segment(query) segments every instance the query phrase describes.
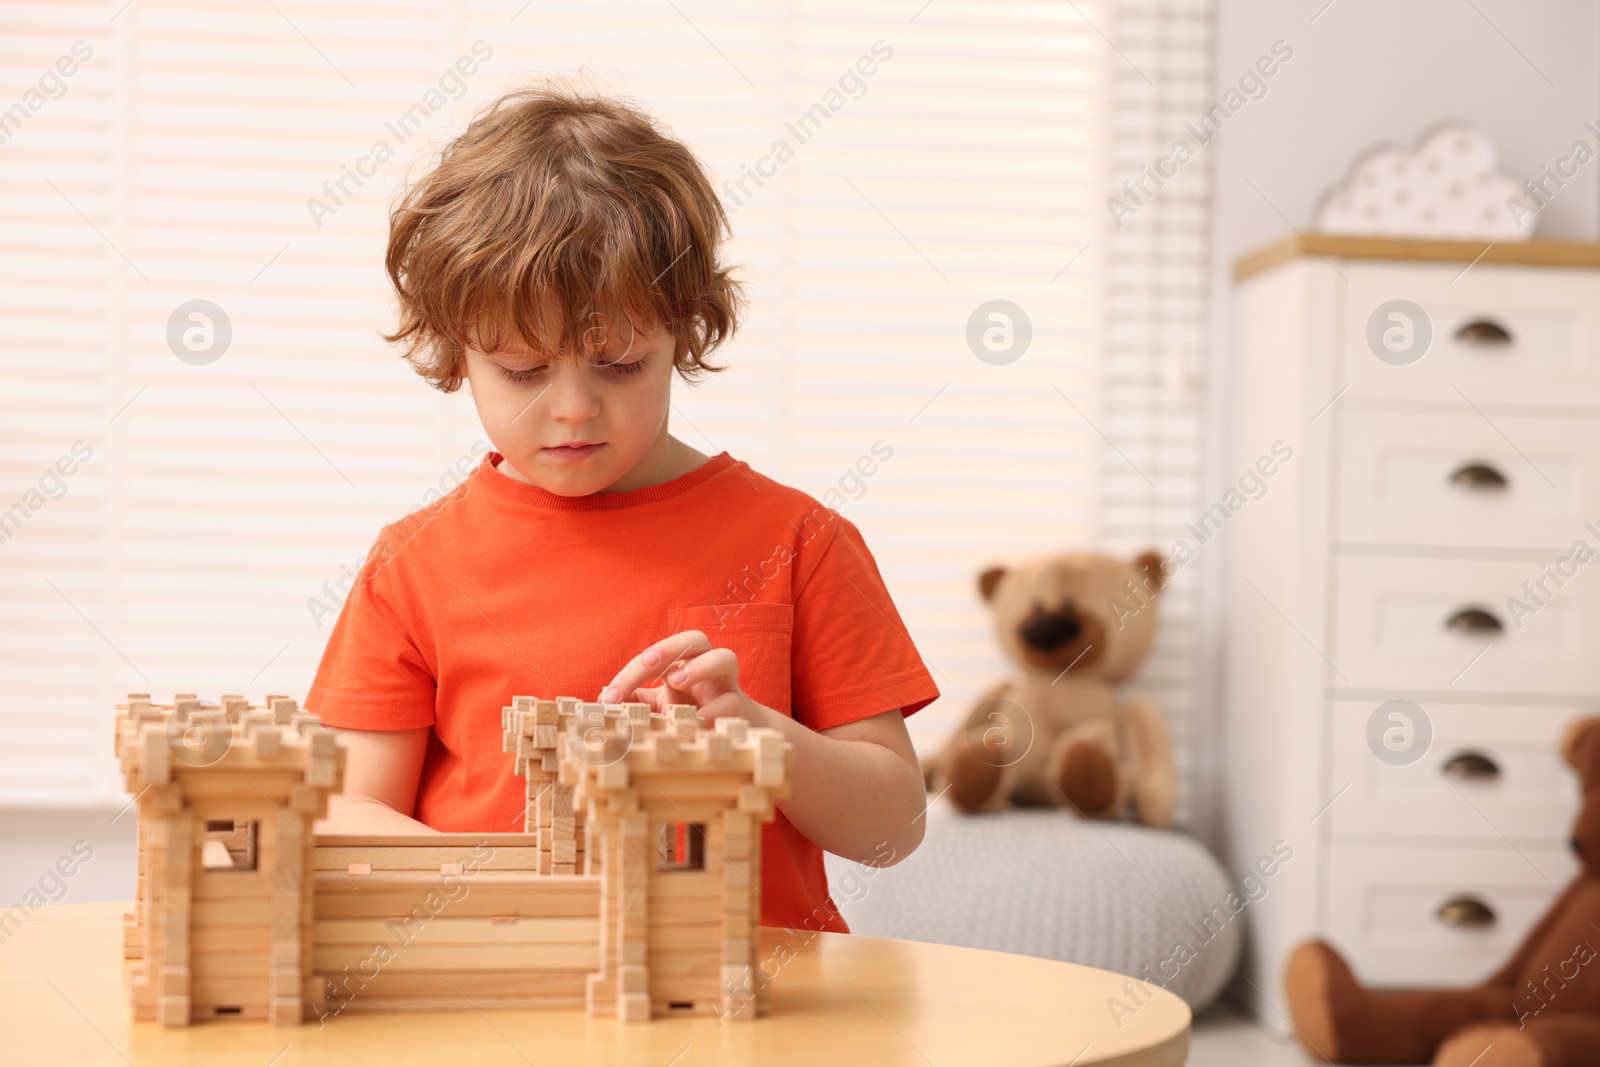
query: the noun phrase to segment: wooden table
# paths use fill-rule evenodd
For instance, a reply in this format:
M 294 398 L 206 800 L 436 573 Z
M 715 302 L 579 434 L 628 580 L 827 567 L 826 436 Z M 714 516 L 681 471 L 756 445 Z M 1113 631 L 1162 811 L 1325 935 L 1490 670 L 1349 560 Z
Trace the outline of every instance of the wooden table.
M 0 1063 L 35 1065 L 193 1064 L 208 1067 L 302 1067 L 319 1063 L 347 1067 L 466 1064 L 476 1067 L 519 1067 L 589 1063 L 679 1067 L 719 1064 L 927 1067 L 1030 1065 L 1177 1067 L 1187 1058 L 1190 1012 L 1181 998 L 1153 988 L 1133 1015 L 1114 1021 L 1108 1000 L 1128 1001 L 1124 978 L 1098 969 L 1015 955 L 887 939 L 764 928 L 762 960 L 786 960 L 782 942 L 793 952 L 771 979 L 771 1012 L 752 1022 L 720 1025 L 711 1017 L 671 1018 L 627 1026 L 574 1011 L 461 1011 L 395 1015 L 346 1013 L 325 1023 L 281 1028 L 262 1023 L 210 1023 L 178 1028 L 130 1022 L 129 981 L 120 948 L 120 923 L 127 904 L 84 904 L 41 907 L 0 949 Z

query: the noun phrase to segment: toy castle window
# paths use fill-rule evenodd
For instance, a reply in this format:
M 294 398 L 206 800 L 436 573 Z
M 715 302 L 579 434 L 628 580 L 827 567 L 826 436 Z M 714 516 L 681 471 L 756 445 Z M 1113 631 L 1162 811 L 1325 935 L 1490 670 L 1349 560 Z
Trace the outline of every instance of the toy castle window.
M 657 868 L 660 872 L 702 870 L 705 866 L 704 857 L 705 829 L 703 824 L 689 823 L 670 823 L 659 826 L 657 845 Z
M 201 866 L 207 870 L 256 870 L 256 833 L 257 825 L 256 821 L 206 820 L 202 847 Z

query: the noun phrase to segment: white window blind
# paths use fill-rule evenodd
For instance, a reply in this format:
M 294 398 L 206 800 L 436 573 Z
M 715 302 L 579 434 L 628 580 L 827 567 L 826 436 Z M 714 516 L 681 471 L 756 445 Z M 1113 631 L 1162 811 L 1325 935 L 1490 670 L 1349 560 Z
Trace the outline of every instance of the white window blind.
M 1056 548 L 1140 541 L 1169 518 L 1193 469 L 1143 452 L 1187 448 L 1146 428 L 1193 399 L 1140 362 L 1155 357 L 1124 333 L 1136 301 L 1128 282 L 1168 247 L 1128 260 L 1108 238 L 1104 200 L 1114 139 L 1110 108 L 1128 83 L 1105 39 L 1127 29 L 1106 3 L 753 4 L 731 0 L 616 0 L 599 3 L 176 3 L 12 3 L 0 12 L 0 110 L 20 101 L 26 116 L 0 131 L 0 513 L 25 513 L 0 539 L 0 805 L 117 805 L 123 796 L 110 752 L 111 705 L 130 691 L 305 695 L 347 582 L 378 531 L 475 464 L 482 436 L 466 393 L 436 395 L 376 335 L 393 321 L 382 265 L 387 209 L 398 184 L 496 94 L 536 76 L 583 71 L 593 86 L 637 98 L 699 152 L 725 196 L 753 303 L 741 333 L 718 353 L 734 369 L 674 395 L 673 432 L 706 453 L 723 450 L 817 496 L 840 487 L 944 696 L 910 721 L 920 749 L 932 750 L 1005 666 L 973 584 L 983 563 Z M 195 299 L 215 303 L 232 323 L 230 347 L 212 363 L 175 358 L 166 336 L 173 311 Z M 980 360 L 968 341 L 968 317 L 989 300 L 1009 300 L 1026 311 L 1033 339 L 1014 362 Z M 1145 501 L 1118 468 L 1101 430 L 1153 475 L 1163 494 Z M 80 40 L 90 56 L 30 109 L 28 91 Z M 46 473 L 81 440 L 92 453 L 57 489 Z M 1170 634 L 1166 685 L 1185 683 L 1186 638 Z M 847 472 L 881 440 L 894 454 L 859 483 Z
M 1202 511 L 1205 453 L 1205 369 L 1209 335 L 1210 157 L 1184 128 L 1216 101 L 1212 82 L 1213 0 L 1116 0 L 1110 34 L 1119 52 L 1110 61 L 1113 88 L 1107 198 L 1136 209 L 1108 227 L 1105 287 L 1105 339 L 1099 362 L 1103 439 L 1100 452 L 1099 541 L 1109 550 L 1129 554 L 1151 546 L 1166 555 L 1183 534 L 1183 525 Z M 1202 624 L 1203 578 L 1211 559 L 1198 557 L 1178 567 L 1162 595 L 1159 639 L 1139 683 L 1160 701 L 1173 728 L 1181 820 L 1192 825 L 1205 823 L 1218 768 L 1215 729 L 1209 729 L 1207 654 L 1220 646 Z M 1174 146 L 1180 139 L 1198 151 L 1180 166 Z M 1130 197 L 1124 182 L 1144 182 Z

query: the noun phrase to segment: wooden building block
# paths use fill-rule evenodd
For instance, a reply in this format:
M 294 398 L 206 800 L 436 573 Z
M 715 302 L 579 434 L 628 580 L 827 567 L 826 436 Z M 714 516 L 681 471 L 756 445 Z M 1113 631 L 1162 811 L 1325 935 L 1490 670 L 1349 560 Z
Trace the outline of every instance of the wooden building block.
M 749 731 L 748 738 L 756 762 L 768 762 L 781 761 L 787 742 L 781 733 L 774 729 L 762 728 Z
M 616 994 L 615 979 L 598 973 L 587 975 L 585 983 L 585 1001 L 587 1013 L 592 1016 L 611 1015 L 615 1010 L 615 998 Z
M 745 741 L 748 735 L 749 725 L 747 720 L 740 718 L 718 718 L 714 728 L 717 733 L 727 736 L 731 741 L 737 743 Z
M 290 811 L 301 811 L 313 817 L 320 817 L 328 790 L 318 788 L 316 782 L 298 782 L 290 787 Z
M 770 802 L 767 791 L 758 785 L 748 784 L 739 788 L 736 806 L 739 812 L 751 814 L 763 819 L 768 815 L 770 808 Z
M 649 973 L 646 966 L 638 964 L 627 964 L 619 967 L 617 975 L 617 989 L 623 993 L 649 993 Z
M 648 1022 L 651 1017 L 651 1000 L 648 993 L 619 993 L 617 999 L 617 1016 L 621 1022 Z
M 730 758 L 731 750 L 731 742 L 726 734 L 714 732 L 704 734 L 703 740 L 706 762 L 719 764 L 725 762 Z
M 280 752 L 282 738 L 279 730 L 272 728 L 257 728 L 251 737 L 252 753 L 258 759 L 263 759 L 275 756 Z
M 749 910 L 751 893 L 745 892 L 731 894 L 725 899 L 721 917 L 720 929 L 723 938 L 744 937 L 758 937 L 758 913 Z
M 298 997 L 302 995 L 303 980 L 299 967 L 277 966 L 272 969 L 269 986 L 269 995 L 273 997 Z
M 144 783 L 166 783 L 170 781 L 171 771 L 171 750 L 165 726 L 149 725 L 141 731 L 139 764 L 141 777 Z
M 314 787 L 322 787 L 331 791 L 339 786 L 340 778 L 340 770 L 338 762 L 333 755 L 314 754 L 308 757 L 305 773 L 305 784 Z
M 192 976 L 190 968 L 180 966 L 162 967 L 158 979 L 158 990 L 161 996 L 190 996 L 192 988 Z
M 723 887 L 730 892 L 736 892 L 755 882 L 752 872 L 752 866 L 748 861 L 726 860 L 723 864 Z
M 754 986 L 753 968 L 746 964 L 724 964 L 720 969 L 721 1013 L 724 1017 L 740 1021 L 749 1021 L 754 1019 L 757 1013 L 757 992 Z
M 304 1002 L 298 994 L 291 996 L 276 996 L 271 998 L 268 1008 L 268 1022 L 273 1025 L 300 1025 L 304 1020 Z
M 188 996 L 160 996 L 157 1000 L 156 1021 L 165 1026 L 173 1026 L 188 1025 L 190 1021 L 190 1000 Z

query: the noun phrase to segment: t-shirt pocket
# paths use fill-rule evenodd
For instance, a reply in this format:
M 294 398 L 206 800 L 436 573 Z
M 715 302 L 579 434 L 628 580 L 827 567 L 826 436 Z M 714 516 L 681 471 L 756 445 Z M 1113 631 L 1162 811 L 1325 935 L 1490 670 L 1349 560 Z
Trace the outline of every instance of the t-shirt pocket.
M 739 659 L 739 686 L 756 702 L 787 715 L 791 714 L 790 660 L 794 615 L 793 605 L 785 603 L 732 603 L 703 605 L 669 609 L 668 634 L 694 629 L 704 632 L 713 646 L 731 649 Z

